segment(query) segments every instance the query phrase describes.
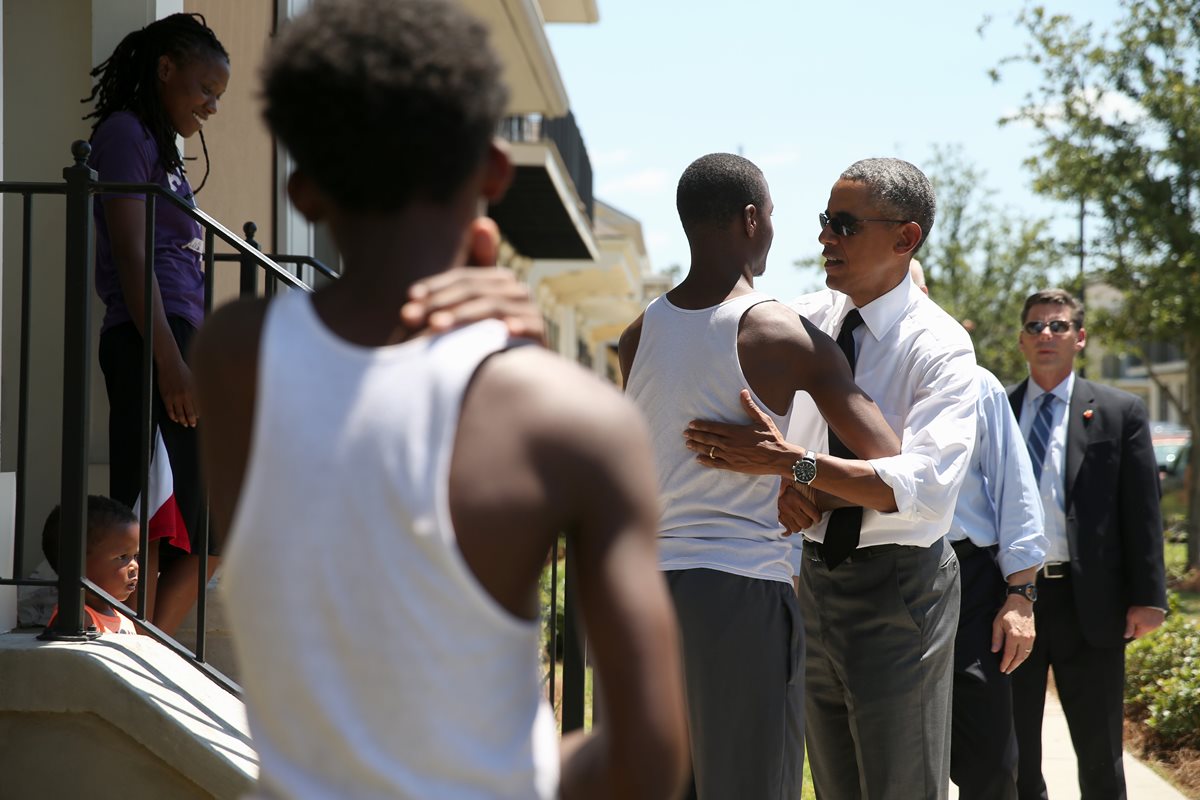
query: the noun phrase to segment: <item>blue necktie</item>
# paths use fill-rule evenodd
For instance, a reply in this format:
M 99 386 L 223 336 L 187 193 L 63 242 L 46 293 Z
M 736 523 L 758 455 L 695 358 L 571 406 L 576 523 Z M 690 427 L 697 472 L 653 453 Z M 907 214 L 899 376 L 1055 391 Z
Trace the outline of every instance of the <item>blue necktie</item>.
M 1047 392 L 1042 398 L 1042 402 L 1028 436 L 1027 444 L 1032 463 L 1035 481 L 1039 485 L 1049 443 L 1052 423 L 1055 395 Z

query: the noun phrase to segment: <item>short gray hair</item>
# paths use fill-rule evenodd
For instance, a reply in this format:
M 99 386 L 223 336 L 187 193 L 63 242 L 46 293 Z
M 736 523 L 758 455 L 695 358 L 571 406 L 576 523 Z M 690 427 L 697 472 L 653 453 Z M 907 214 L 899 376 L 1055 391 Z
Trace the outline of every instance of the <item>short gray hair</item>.
M 873 200 L 882 205 L 881 212 L 895 218 L 914 221 L 921 227 L 922 236 L 913 252 L 917 252 L 927 239 L 933 227 L 936 210 L 936 202 L 933 188 L 927 176 L 911 163 L 895 158 L 874 158 L 857 161 L 841 174 L 840 179 L 862 183 L 867 187 Z

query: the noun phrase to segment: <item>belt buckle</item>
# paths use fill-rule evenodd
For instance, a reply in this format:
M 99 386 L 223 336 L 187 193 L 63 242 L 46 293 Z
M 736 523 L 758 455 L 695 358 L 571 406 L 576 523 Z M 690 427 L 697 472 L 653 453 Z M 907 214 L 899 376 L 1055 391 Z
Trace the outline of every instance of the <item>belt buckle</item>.
M 821 551 L 821 543 L 809 538 L 804 537 L 802 541 L 802 550 L 805 558 L 815 562 L 822 562 Z
M 1067 577 L 1069 573 L 1069 562 L 1051 562 L 1043 565 L 1042 570 L 1042 576 L 1048 579 L 1059 579 Z

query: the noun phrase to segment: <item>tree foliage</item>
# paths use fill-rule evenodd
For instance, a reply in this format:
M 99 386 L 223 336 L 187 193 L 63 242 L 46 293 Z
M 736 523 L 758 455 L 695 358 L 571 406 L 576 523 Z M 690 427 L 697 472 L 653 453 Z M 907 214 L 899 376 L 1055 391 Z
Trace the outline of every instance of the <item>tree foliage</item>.
M 1032 67 L 1040 78 L 1018 111 L 1004 121 L 1030 123 L 1039 134 L 1039 152 L 1028 160 L 1037 192 L 1077 203 L 1082 198 L 1101 228 L 1088 245 L 1091 270 L 1125 294 L 1125 312 L 1108 316 L 1105 336 L 1134 349 L 1148 338 L 1182 342 L 1189 364 L 1189 396 L 1185 402 L 1194 439 L 1200 407 L 1200 196 L 1200 0 L 1120 0 L 1121 18 L 1107 32 L 1034 4 L 1023 9 L 1016 22 L 1027 36 L 1024 51 L 1004 60 L 994 75 L 997 79 L 1014 64 Z M 1200 541 L 1192 515 L 1190 561 L 1200 564 Z M 1195 478 L 1189 490 L 1192 509 L 1199 508 Z
M 1047 274 L 1057 270 L 1062 255 L 1048 232 L 1048 221 L 1023 218 L 995 206 L 992 191 L 984 186 L 985 174 L 965 159 L 961 147 L 938 147 L 925 170 L 935 188 L 939 209 L 932 234 L 918 256 L 926 273 L 931 298 L 971 330 L 978 362 L 993 372 L 1004 383 L 1012 383 L 1027 374 L 1025 363 L 1016 345 L 1024 299 L 1038 288 L 1045 288 Z

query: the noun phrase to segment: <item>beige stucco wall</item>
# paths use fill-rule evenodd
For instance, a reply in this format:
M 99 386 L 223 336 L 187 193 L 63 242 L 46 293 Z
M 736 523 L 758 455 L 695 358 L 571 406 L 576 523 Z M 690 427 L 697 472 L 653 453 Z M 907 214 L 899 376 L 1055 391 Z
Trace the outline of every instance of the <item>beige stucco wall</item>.
M 261 118 L 258 74 L 274 23 L 274 3 L 260 0 L 185 0 L 185 11 L 202 13 L 230 55 L 231 78 L 216 115 L 204 128 L 211 168 L 206 187 L 195 197 L 199 206 L 241 238 L 245 221 L 254 221 L 258 227 L 256 239 L 266 253 L 275 249 L 275 208 L 273 199 L 274 143 Z M 214 285 L 214 308 L 237 296 L 240 270 L 236 264 L 217 264 Z M 188 162 L 189 179 L 197 186 L 204 174 L 204 161 L 199 136 L 185 140 L 185 154 L 198 160 Z M 216 252 L 232 252 L 231 248 L 218 241 Z

